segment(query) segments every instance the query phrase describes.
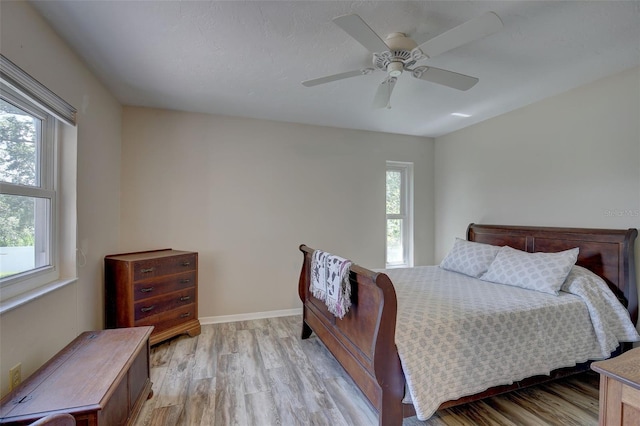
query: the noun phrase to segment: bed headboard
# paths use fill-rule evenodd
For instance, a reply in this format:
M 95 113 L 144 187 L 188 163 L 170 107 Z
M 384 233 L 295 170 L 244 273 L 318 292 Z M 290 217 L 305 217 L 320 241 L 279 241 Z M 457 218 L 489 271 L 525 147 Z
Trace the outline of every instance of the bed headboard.
M 577 264 L 590 270 L 603 278 L 628 308 L 632 320 L 635 325 L 638 318 L 638 297 L 635 272 L 634 253 L 634 243 L 638 233 L 637 229 L 618 230 L 602 229 L 516 226 L 492 225 L 471 224 L 467 227 L 467 240 L 501 246 L 507 245 L 513 248 L 529 252 L 556 252 L 570 249 L 576 247 L 580 249 Z

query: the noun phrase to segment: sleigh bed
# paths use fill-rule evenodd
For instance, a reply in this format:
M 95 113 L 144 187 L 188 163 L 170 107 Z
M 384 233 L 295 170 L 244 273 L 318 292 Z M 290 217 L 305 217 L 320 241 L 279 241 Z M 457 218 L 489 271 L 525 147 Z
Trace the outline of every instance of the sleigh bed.
M 378 412 L 380 426 L 401 425 L 403 418 L 417 415 L 412 403 L 404 402 L 407 383 L 396 344 L 396 320 L 398 316 L 396 290 L 389 276 L 352 264 L 350 275 L 352 306 L 344 318 L 339 319 L 329 312 L 326 305 L 311 294 L 311 265 L 314 249 L 301 244 L 304 259 L 299 282 L 299 295 L 303 303 L 302 339 L 306 339 L 315 333 L 346 371 Z M 578 247 L 580 252 L 576 263 L 601 277 L 628 311 L 631 321 L 636 324 L 638 316 L 638 299 L 634 263 L 634 242 L 637 236 L 637 229 L 615 230 L 572 228 L 529 227 L 470 224 L 467 230 L 467 240 L 497 246 L 507 246 L 530 253 L 541 252 L 554 253 Z M 478 393 L 443 402 L 440 409 L 469 402 L 587 370 L 590 362 L 582 362 L 573 367 L 555 369 L 549 374 L 528 377 L 511 384 L 495 386 Z M 613 355 L 631 347 L 630 343 L 622 343 Z

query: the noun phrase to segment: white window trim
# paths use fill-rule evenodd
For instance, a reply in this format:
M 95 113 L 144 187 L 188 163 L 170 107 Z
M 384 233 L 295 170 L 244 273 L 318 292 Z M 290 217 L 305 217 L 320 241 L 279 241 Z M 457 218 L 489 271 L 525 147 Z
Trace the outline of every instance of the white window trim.
M 38 162 L 38 186 L 29 186 L 0 182 L 0 192 L 4 194 L 45 199 L 49 200 L 49 212 L 48 223 L 43 223 L 48 234 L 44 241 L 48 247 L 38 246 L 44 239 L 36 238 L 36 253 L 45 250 L 49 254 L 48 265 L 29 270 L 1 280 L 0 285 L 1 292 L 0 300 L 5 300 L 30 291 L 59 279 L 57 247 L 58 233 L 57 187 L 57 166 L 58 162 L 57 153 L 57 119 L 41 109 L 9 87 L 2 87 L 2 97 L 22 110 L 41 120 L 42 126 L 39 132 L 40 152 Z M 41 228 L 35 232 L 43 232 Z
M 69 278 L 65 279 L 61 279 L 51 282 L 45 284 L 21 294 L 19 296 L 4 300 L 0 300 L 0 315 L 19 307 L 35 299 L 66 286 L 77 282 L 77 278 Z
M 10 61 L 5 56 L 0 54 L 0 88 L 6 98 L 20 107 L 40 118 L 47 116 L 46 127 L 41 130 L 50 134 L 51 139 L 50 150 L 43 153 L 48 157 L 45 161 L 53 167 L 42 171 L 46 180 L 40 188 L 1 183 L 2 192 L 15 195 L 41 196 L 45 193 L 45 198 L 52 196 L 50 204 L 51 213 L 50 266 L 35 269 L 4 280 L 0 289 L 0 315 L 43 295 L 77 281 L 75 254 L 72 258 L 66 252 L 75 245 L 75 229 L 68 235 L 60 236 L 60 205 L 59 178 L 61 172 L 58 168 L 60 164 L 58 145 L 61 130 L 59 124 L 64 123 L 75 127 L 77 110 Z M 65 212 L 75 216 L 75 197 L 72 206 L 65 206 Z M 65 253 L 63 261 L 59 248 L 62 243 Z M 67 172 L 75 174 L 75 165 Z M 60 278 L 63 268 L 67 276 Z M 70 187 L 64 191 L 76 191 Z
M 385 223 L 385 231 L 386 229 L 386 220 L 391 219 L 403 219 L 403 258 L 405 261 L 401 263 L 388 263 L 386 257 L 387 252 L 386 245 L 387 241 L 385 232 L 385 264 L 387 268 L 413 267 L 414 263 L 413 218 L 413 198 L 414 194 L 413 187 L 413 163 L 409 162 L 387 161 L 385 173 L 390 170 L 400 171 L 401 175 L 401 214 L 386 214 Z
M 49 113 L 53 115 L 63 122 L 70 125 L 75 126 L 77 110 L 42 84 L 20 68 L 3 55 L 0 54 L 0 81 L 3 86 L 11 88 L 33 103 L 38 105 Z

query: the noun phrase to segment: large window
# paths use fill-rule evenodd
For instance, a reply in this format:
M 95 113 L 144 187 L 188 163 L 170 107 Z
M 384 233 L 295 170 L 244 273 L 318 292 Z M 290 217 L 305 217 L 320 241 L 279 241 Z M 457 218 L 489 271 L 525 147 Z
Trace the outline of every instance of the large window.
M 412 201 L 413 193 L 413 163 L 387 161 L 386 169 L 386 267 L 413 267 L 413 205 Z
M 0 53 L 0 313 L 15 308 L 26 301 L 73 281 L 76 275 L 75 266 L 75 187 L 76 159 L 75 155 L 76 137 L 75 129 L 76 111 L 73 107 L 13 63 Z M 58 141 L 59 136 L 67 143 L 65 149 L 59 150 Z
M 42 274 L 54 270 L 55 215 L 56 195 L 54 176 L 55 166 L 55 119 L 16 93 L 3 87 L 0 98 L 0 283 L 23 279 L 35 273 Z

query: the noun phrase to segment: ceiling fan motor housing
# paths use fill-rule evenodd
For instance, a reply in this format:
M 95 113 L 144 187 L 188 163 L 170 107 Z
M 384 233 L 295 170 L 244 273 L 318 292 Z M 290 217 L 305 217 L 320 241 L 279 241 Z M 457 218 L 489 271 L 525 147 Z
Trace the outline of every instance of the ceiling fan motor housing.
M 373 64 L 376 68 L 386 72 L 392 77 L 396 77 L 400 75 L 405 67 L 413 65 L 416 61 L 411 52 L 417 45 L 414 41 L 403 33 L 396 32 L 388 35 L 384 41 L 390 50 L 380 53 L 374 53 L 373 60 Z

